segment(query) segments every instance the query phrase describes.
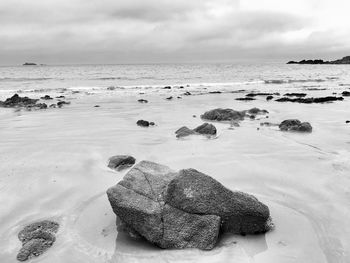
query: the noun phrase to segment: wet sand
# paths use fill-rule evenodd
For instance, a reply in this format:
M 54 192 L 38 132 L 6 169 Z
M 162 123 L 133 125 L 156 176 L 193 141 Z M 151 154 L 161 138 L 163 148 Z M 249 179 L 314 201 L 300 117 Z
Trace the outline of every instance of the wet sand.
M 83 94 L 66 94 L 71 105 L 62 108 L 28 112 L 1 108 L 0 115 L 0 215 L 0 262 L 16 262 L 16 255 L 21 245 L 16 235 L 24 225 L 42 219 L 54 219 L 61 224 L 56 243 L 46 253 L 30 262 L 259 262 L 321 262 L 350 262 L 350 231 L 348 224 L 350 217 L 349 205 L 350 201 L 350 125 L 344 122 L 350 118 L 348 111 L 350 100 L 328 104 L 310 104 L 267 102 L 264 97 L 258 97 L 256 101 L 243 102 L 234 100 L 246 94 L 211 94 L 196 96 L 188 96 L 170 101 L 164 99 L 170 94 L 123 95 L 112 93 Z M 135 241 L 116 231 L 115 218 L 105 194 L 107 188 L 117 183 L 128 172 L 116 172 L 107 167 L 107 158 L 117 154 L 130 154 L 139 161 L 148 160 L 164 164 L 174 169 L 193 168 L 210 175 L 230 189 L 243 191 L 253 194 L 270 207 L 272 217 L 276 226 L 275 230 L 259 236 L 224 236 L 216 248 L 211 251 L 202 251 L 194 249 L 180 250 L 163 250 L 141 241 Z M 192 136 L 177 140 L 174 133 L 181 126 L 196 127 L 204 122 L 198 117 L 205 111 L 219 107 L 241 110 L 257 107 L 270 111 L 268 119 L 242 121 L 241 127 L 230 129 L 229 123 L 214 123 L 218 131 L 217 138 L 211 139 L 201 136 Z M 289 118 L 297 118 L 311 123 L 313 130 L 312 134 L 282 133 L 275 127 L 260 127 L 260 122 L 268 121 L 277 123 Z M 138 127 L 135 122 L 140 119 L 154 121 L 157 126 L 146 128 Z M 306 92 L 313 96 L 330 95 L 330 90 Z M 148 99 L 149 103 L 143 104 L 136 102 L 140 98 Z

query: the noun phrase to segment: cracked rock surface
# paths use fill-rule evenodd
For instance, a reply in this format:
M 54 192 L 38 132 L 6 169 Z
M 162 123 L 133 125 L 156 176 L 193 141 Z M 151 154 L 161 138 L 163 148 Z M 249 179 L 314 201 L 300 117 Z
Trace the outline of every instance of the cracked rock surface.
M 147 161 L 142 161 L 132 168 L 118 184 L 108 189 L 107 194 L 113 210 L 123 226 L 131 236 L 140 236 L 162 248 L 197 248 L 206 250 L 214 248 L 220 232 L 226 231 L 243 234 L 253 234 L 268 231 L 270 227 L 270 215 L 268 207 L 260 202 L 254 197 L 244 193 L 231 191 L 209 176 L 192 169 L 188 169 L 175 172 L 166 166 Z

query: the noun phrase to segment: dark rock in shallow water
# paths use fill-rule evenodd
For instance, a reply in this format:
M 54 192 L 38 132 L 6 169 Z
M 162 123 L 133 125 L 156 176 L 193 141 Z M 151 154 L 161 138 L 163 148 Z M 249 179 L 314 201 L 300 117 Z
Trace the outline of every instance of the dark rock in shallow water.
M 219 91 L 210 91 L 209 94 L 221 94 L 223 92 Z
M 296 119 L 287 119 L 289 120 L 284 120 L 279 126 L 280 130 L 283 131 L 288 131 L 305 132 L 312 132 L 312 127 L 309 122 L 302 122 Z
M 274 97 L 271 95 L 270 95 L 266 97 L 267 102 L 268 101 L 273 99 Z
M 148 103 L 148 100 L 143 99 L 139 99 L 138 102 L 143 103 Z
M 59 101 L 58 103 L 57 101 L 57 105 L 60 109 L 63 105 L 68 105 L 71 103 L 69 102 L 63 101 Z
M 350 120 L 347 120 L 346 123 L 350 123 Z
M 188 96 L 193 95 L 188 91 L 187 91 L 182 95 Z
M 145 120 L 138 120 L 136 124 L 139 126 L 145 127 L 154 126 L 155 124 L 154 122 L 150 122 Z
M 328 97 L 310 98 L 293 98 L 295 99 L 285 97 L 277 99 L 274 101 L 283 102 L 293 102 L 310 104 L 313 103 L 324 103 L 326 102 L 341 101 L 345 99 L 343 97 L 327 96 Z
M 269 231 L 269 211 L 267 207 L 258 201 L 255 197 L 239 192 L 232 192 L 210 177 L 191 169 L 181 171 L 176 173 L 165 166 L 146 161 L 142 161 L 129 171 L 119 183 L 107 190 L 107 195 L 114 212 L 127 227 L 150 242 L 162 248 L 188 248 L 211 249 L 215 246 L 220 232 L 229 231 L 240 233 L 255 233 Z
M 166 86 L 164 87 L 162 88 L 164 89 L 171 89 L 171 86 Z
M 263 96 L 270 96 L 275 95 L 279 96 L 281 94 L 279 93 L 265 93 L 260 92 L 256 93 L 252 93 L 246 94 L 246 97 L 250 97 Z
M 168 100 L 172 100 L 174 98 L 171 96 L 166 98 Z
M 135 164 L 136 159 L 134 157 L 126 155 L 117 155 L 109 158 L 109 160 L 108 167 L 119 171 L 130 167 Z
M 261 109 L 254 107 L 256 108 L 252 108 L 246 111 L 246 113 L 251 114 L 257 115 L 260 114 L 265 115 L 263 114 L 268 114 L 269 112 L 267 110 Z
M 343 91 L 342 94 L 342 96 L 350 96 L 350 92 L 348 91 Z
M 308 94 L 304 93 L 287 93 L 283 95 L 285 96 L 294 97 L 292 96 L 297 97 L 304 97 Z
M 245 97 L 241 98 L 237 98 L 234 100 L 245 101 L 252 101 L 257 99 L 249 97 L 248 97 Z
M 37 103 L 38 99 L 31 99 L 27 97 L 21 97 L 17 94 L 16 94 L 9 98 L 8 98 L 4 101 L 0 101 L 0 106 L 3 107 L 9 107 L 7 108 L 16 107 L 35 107 L 36 103 Z
M 41 99 L 46 100 L 52 100 L 53 98 L 48 95 L 44 95 L 46 96 L 41 97 Z
M 239 120 L 243 120 L 245 115 L 245 113 L 240 111 L 236 111 L 232 109 L 226 109 L 219 108 L 212 110 L 208 111 L 201 115 L 202 120 L 203 119 L 215 121 L 222 121 Z
M 25 261 L 33 257 L 38 256 L 44 253 L 47 249 L 51 247 L 55 241 L 55 233 L 58 231 L 59 225 L 58 223 L 51 221 L 46 220 L 34 223 L 27 226 L 19 232 L 18 237 L 22 243 L 22 247 L 17 255 L 17 259 L 20 261 Z
M 184 137 L 194 134 L 211 135 L 216 135 L 217 131 L 215 126 L 211 124 L 207 123 L 205 123 L 192 130 L 185 126 L 182 127 L 175 132 L 177 138 Z
M 184 126 L 182 127 L 175 132 L 177 138 L 185 137 L 191 135 L 196 133 L 191 129 L 187 128 L 189 127 Z
M 205 123 L 201 125 L 194 129 L 193 131 L 200 134 L 211 135 L 216 135 L 217 131 L 215 126 L 211 124 L 207 123 Z

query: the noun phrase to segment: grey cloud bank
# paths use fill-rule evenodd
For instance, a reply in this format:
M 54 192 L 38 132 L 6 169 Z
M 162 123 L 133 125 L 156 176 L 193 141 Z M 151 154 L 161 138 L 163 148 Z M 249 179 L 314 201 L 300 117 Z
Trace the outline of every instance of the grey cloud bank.
M 249 60 L 279 60 L 320 57 L 326 59 L 347 55 L 350 49 L 350 40 L 347 33 L 350 26 L 342 17 L 342 13 L 334 13 L 333 24 L 325 23 L 333 17 L 323 17 L 329 1 L 296 1 L 297 10 L 277 5 L 275 0 L 267 0 L 264 9 L 256 7 L 257 1 L 228 1 L 224 0 L 212 1 L 129 0 L 117 1 L 108 0 L 100 1 L 66 0 L 60 1 L 48 0 L 44 1 L 2 0 L 0 4 L 0 64 L 19 64 L 25 61 L 40 61 L 40 63 L 124 63 L 222 61 Z M 339 5 L 339 10 L 345 7 Z

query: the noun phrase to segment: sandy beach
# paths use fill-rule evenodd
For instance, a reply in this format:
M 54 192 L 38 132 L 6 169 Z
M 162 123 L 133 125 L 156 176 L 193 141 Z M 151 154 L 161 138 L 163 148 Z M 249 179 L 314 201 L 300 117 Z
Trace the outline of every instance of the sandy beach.
M 20 95 L 38 98 L 46 94 L 53 96 L 63 95 L 71 104 L 61 108 L 31 111 L 0 108 L 0 166 L 1 170 L 0 191 L 0 262 L 16 262 L 16 254 L 22 245 L 16 235 L 25 224 L 44 219 L 52 219 L 60 224 L 56 243 L 44 254 L 30 262 L 203 262 L 254 262 L 258 263 L 311 262 L 348 262 L 350 258 L 350 230 L 347 226 L 350 218 L 348 206 L 350 200 L 349 189 L 350 152 L 349 125 L 345 121 L 349 119 L 350 99 L 332 103 L 312 104 L 266 101 L 265 96 L 257 96 L 255 101 L 237 101 L 236 98 L 243 97 L 253 89 L 243 86 L 244 91 L 233 90 L 227 86 L 210 89 L 223 91 L 217 94 L 209 94 L 207 89 L 189 87 L 149 92 L 142 91 L 121 93 L 118 89 L 93 90 L 76 92 L 71 90 L 36 92 L 23 91 Z M 166 165 L 176 170 L 194 168 L 211 176 L 231 190 L 238 190 L 253 194 L 269 206 L 275 229 L 262 235 L 254 236 L 224 235 L 216 248 L 210 251 L 202 251 L 197 249 L 175 250 L 164 250 L 142 241 L 136 241 L 116 230 L 115 217 L 106 195 L 106 189 L 120 181 L 128 170 L 118 172 L 107 168 L 108 158 L 118 154 L 130 154 L 138 160 L 148 160 Z M 203 123 L 200 117 L 204 112 L 216 108 L 231 108 L 237 110 L 246 110 L 255 107 L 268 110 L 268 115 L 242 121 L 239 127 L 232 128 L 229 123 L 213 122 L 217 129 L 217 136 L 213 138 L 197 135 L 176 139 L 174 132 L 182 126 L 195 127 Z M 313 133 L 301 133 L 282 132 L 276 127 L 259 126 L 261 122 L 279 123 L 292 117 L 312 123 Z M 303 87 L 271 85 L 258 90 L 272 92 L 306 92 L 309 97 L 330 96 L 333 92 L 340 93 L 348 87 L 334 85 L 332 90 L 307 90 Z M 138 119 L 154 121 L 156 126 L 146 128 L 135 125 Z M 12 91 L 0 94 L 3 101 Z M 146 99 L 149 103 L 138 103 L 140 98 Z M 191 92 L 190 96 L 181 95 L 187 90 Z M 172 101 L 165 99 L 173 95 Z

